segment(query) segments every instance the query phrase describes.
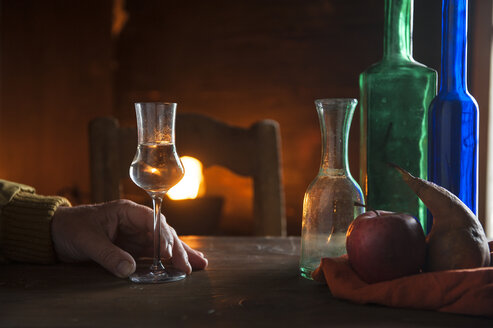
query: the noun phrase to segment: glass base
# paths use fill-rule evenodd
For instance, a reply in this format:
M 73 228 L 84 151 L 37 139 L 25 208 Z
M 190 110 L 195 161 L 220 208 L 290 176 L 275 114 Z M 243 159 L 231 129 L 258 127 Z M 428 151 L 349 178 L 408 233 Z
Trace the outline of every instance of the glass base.
M 143 267 L 137 267 L 136 272 L 129 276 L 130 280 L 135 283 L 148 284 L 152 284 L 165 283 L 177 281 L 184 279 L 186 277 L 186 273 L 175 269 L 172 267 L 168 267 L 157 270 L 153 270 L 148 266 Z

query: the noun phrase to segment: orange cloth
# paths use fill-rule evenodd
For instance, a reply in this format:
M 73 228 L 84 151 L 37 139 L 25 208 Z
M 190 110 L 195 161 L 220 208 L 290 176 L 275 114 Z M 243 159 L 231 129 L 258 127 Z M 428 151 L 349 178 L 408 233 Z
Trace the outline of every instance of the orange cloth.
M 318 281 L 326 281 L 334 297 L 340 298 L 362 304 L 368 303 L 379 304 L 394 307 L 433 310 L 463 314 L 489 316 L 493 318 L 493 267 L 423 273 L 404 277 L 393 280 L 370 284 L 363 282 L 349 264 L 347 255 L 336 258 L 323 258 L 320 265 L 313 273 L 313 278 Z

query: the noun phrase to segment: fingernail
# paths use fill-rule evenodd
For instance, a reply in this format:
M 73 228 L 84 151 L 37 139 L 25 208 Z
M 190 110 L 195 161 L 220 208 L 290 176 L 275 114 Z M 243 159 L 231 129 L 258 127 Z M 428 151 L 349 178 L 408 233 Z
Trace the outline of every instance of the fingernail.
M 167 251 L 169 255 L 169 257 L 172 257 L 172 248 L 171 244 L 168 244 L 167 247 Z
M 119 263 L 117 267 L 117 274 L 121 277 L 127 277 L 131 274 L 133 273 L 134 269 L 133 264 L 129 262 L 124 260 Z

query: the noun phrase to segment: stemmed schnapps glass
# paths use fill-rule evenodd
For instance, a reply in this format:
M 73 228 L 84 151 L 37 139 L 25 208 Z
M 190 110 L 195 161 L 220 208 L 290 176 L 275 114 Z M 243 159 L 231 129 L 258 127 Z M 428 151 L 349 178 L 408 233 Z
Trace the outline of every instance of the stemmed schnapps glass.
M 172 268 L 165 268 L 161 261 L 160 251 L 161 233 L 161 209 L 162 199 L 169 189 L 180 181 L 184 174 L 184 169 L 175 148 L 175 135 L 174 131 L 176 110 L 176 103 L 166 103 L 150 102 L 148 103 L 136 103 L 135 107 L 137 119 L 138 143 L 136 154 L 130 167 L 130 176 L 133 182 L 148 193 L 152 199 L 154 214 L 154 253 L 153 262 L 150 269 L 140 270 L 139 266 L 135 273 L 130 276 L 130 280 L 136 283 L 160 283 L 181 280 L 187 275 Z

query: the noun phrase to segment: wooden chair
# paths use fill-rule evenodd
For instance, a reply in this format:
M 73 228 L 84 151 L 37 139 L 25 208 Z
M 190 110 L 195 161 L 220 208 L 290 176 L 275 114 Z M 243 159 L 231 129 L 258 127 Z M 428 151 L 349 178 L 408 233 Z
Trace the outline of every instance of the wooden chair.
M 279 126 L 277 122 L 270 120 L 262 120 L 247 128 L 231 126 L 201 114 L 179 113 L 176 120 L 176 144 L 180 156 L 188 155 L 198 158 L 205 166 L 218 165 L 226 168 L 239 175 L 252 177 L 254 189 L 253 205 L 254 213 L 254 235 L 286 235 L 286 230 L 283 182 L 282 184 L 280 139 Z M 137 129 L 120 127 L 117 119 L 105 117 L 92 120 L 89 125 L 90 163 L 92 202 L 101 202 L 121 198 L 121 180 L 128 177 L 128 170 L 137 146 Z

